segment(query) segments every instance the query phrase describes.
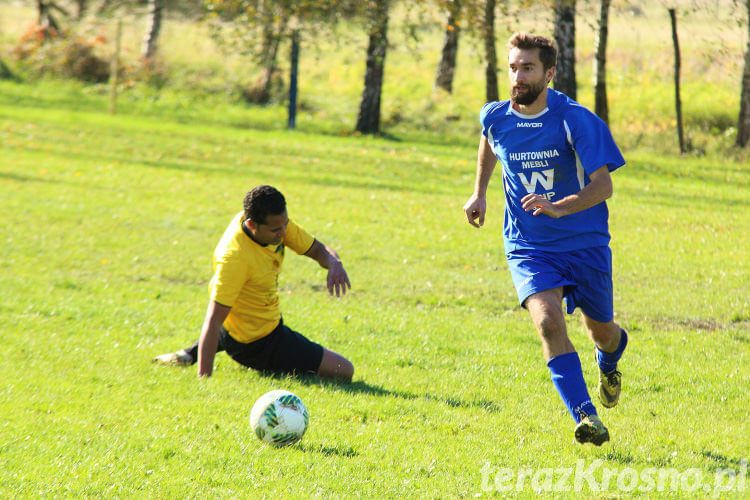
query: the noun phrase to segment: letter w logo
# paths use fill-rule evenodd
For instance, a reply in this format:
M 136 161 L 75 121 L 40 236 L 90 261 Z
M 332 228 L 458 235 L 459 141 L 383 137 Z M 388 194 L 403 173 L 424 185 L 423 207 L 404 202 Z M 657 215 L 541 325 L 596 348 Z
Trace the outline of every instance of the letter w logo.
M 529 179 L 522 173 L 517 173 L 528 193 L 532 193 L 536 192 L 537 183 L 540 183 L 545 190 L 549 191 L 553 189 L 554 179 L 554 168 L 541 171 L 532 171 Z

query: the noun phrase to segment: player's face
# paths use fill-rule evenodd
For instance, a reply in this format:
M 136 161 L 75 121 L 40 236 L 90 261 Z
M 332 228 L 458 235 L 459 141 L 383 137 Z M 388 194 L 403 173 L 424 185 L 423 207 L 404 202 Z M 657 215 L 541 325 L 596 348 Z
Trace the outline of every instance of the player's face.
M 543 66 L 539 58 L 539 49 L 526 49 L 512 48 L 509 53 L 509 63 L 510 93 L 511 99 L 514 104 L 527 105 L 534 103 L 541 93 L 545 90 L 552 75 L 552 69 L 545 71 Z
M 289 220 L 286 210 L 282 214 L 276 215 L 268 215 L 264 224 L 257 224 L 249 221 L 248 226 L 252 233 L 255 240 L 259 243 L 265 245 L 279 245 L 282 241 L 285 235 Z

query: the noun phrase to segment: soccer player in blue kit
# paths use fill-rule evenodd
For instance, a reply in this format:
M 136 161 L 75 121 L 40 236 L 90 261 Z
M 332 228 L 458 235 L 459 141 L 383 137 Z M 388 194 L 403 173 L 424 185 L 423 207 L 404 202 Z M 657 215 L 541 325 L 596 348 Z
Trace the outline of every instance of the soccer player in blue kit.
M 527 309 L 538 332 L 553 384 L 576 422 L 574 435 L 577 442 L 600 445 L 609 440 L 609 434 L 589 396 L 582 372 L 580 359 L 568 336 L 562 304 L 565 299 L 567 314 L 581 308 L 584 328 L 595 345 L 595 355 L 599 370 L 599 395 L 603 406 L 610 408 L 618 403 L 622 378 L 617 365 L 627 344 L 627 334 L 613 319 L 612 263 L 606 199 L 613 193 L 610 172 L 626 164 L 605 123 L 584 107 L 548 86 L 555 73 L 557 51 L 551 39 L 527 33 L 515 33 L 508 42 L 509 56 L 510 100 L 486 103 L 479 114 L 482 127 L 474 192 L 463 208 L 470 224 L 476 227 L 483 226 L 486 210 L 486 191 L 497 160 L 501 162 L 505 201 L 503 236 L 506 256 L 520 304 Z

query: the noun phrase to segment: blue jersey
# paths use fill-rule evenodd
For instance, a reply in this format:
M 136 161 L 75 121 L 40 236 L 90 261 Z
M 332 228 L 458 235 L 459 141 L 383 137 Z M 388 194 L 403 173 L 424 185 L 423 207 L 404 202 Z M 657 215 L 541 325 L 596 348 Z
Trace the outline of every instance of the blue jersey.
M 502 165 L 505 200 L 504 241 L 506 253 L 519 249 L 535 249 L 553 252 L 562 252 L 609 244 L 608 211 L 605 201 L 581 212 L 555 219 L 543 214 L 535 216 L 523 210 L 521 200 L 528 193 L 541 194 L 553 202 L 578 192 L 590 182 L 589 174 L 606 165 L 610 172 L 626 163 L 616 145 L 606 124 L 594 114 L 562 93 L 548 89 L 547 108 L 536 115 L 524 115 L 513 109 L 510 101 L 490 102 L 483 107 L 480 114 L 482 131 Z

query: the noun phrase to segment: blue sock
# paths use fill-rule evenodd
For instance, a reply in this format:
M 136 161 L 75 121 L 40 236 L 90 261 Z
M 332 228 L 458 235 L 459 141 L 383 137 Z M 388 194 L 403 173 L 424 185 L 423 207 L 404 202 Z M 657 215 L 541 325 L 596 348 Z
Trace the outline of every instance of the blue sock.
M 566 406 L 577 423 L 583 418 L 582 414 L 589 415 L 596 415 L 597 411 L 591 401 L 583 377 L 580 359 L 577 352 L 571 352 L 554 357 L 547 362 L 551 375 L 552 381 Z
M 627 345 L 628 337 L 624 329 L 621 329 L 621 336 L 617 351 L 610 353 L 602 351 L 597 347 L 596 349 L 598 365 L 602 372 L 609 373 L 617 368 L 617 364 L 621 357 Z

